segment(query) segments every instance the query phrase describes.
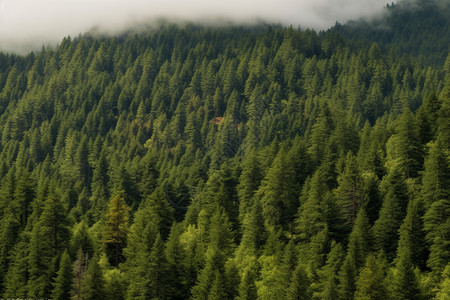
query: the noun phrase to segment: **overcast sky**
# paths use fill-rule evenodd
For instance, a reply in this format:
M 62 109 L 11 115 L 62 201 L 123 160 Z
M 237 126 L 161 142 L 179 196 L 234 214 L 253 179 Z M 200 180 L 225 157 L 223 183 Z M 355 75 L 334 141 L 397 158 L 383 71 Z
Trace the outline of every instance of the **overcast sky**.
M 7 51 L 31 46 L 40 48 L 42 44 L 49 44 L 54 45 L 67 35 L 75 36 L 96 27 L 113 32 L 124 29 L 132 23 L 164 17 L 193 21 L 206 19 L 210 21 L 220 19 L 231 20 L 239 22 L 249 22 L 257 19 L 275 23 L 319 29 L 325 29 L 333 25 L 336 21 L 343 22 L 348 20 L 379 13 L 388 0 L 229 0 L 225 1 L 215 0 L 0 0 L 0 50 Z

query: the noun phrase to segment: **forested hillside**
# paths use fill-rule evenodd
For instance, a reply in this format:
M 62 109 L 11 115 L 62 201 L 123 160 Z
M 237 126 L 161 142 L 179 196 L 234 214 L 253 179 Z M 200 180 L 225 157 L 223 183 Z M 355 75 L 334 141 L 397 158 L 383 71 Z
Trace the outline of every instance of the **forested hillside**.
M 442 65 L 450 50 L 450 1 L 446 0 L 410 0 L 406 1 L 400 1 L 396 4 L 388 5 L 382 17 L 375 17 L 368 19 L 363 19 L 349 22 L 343 25 L 338 24 L 332 29 L 351 39 L 353 43 L 352 47 L 356 47 L 362 43 L 370 43 L 375 42 L 379 43 L 383 50 L 400 56 L 404 54 L 412 54 L 418 59 L 430 64 L 437 65 Z
M 417 41 L 364 39 L 337 28 L 322 32 L 265 25 L 247 27 L 233 26 L 167 25 L 110 39 L 91 35 L 64 39 L 58 47 L 23 56 L 0 53 L 0 298 L 103 299 L 448 299 L 450 288 L 450 57 L 444 48 L 421 47 L 420 52 L 406 51 Z M 449 33 L 432 28 L 424 29 L 432 42 Z

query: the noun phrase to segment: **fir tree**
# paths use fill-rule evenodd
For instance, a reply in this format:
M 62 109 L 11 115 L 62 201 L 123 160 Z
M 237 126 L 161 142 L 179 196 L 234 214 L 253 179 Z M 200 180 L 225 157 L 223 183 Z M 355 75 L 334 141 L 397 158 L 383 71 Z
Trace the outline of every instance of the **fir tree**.
M 52 293 L 52 299 L 69 299 L 71 294 L 73 276 L 72 263 L 70 259 L 69 255 L 66 250 L 61 257 L 60 265 L 59 270 L 57 276 L 53 285 L 54 287 Z
M 103 234 L 105 243 L 112 246 L 114 255 L 112 261 L 114 261 L 115 266 L 119 266 L 118 265 L 121 259 L 121 252 L 124 246 L 129 231 L 128 226 L 128 218 L 129 209 L 125 202 L 124 198 L 119 194 L 112 197 L 110 201 L 108 211 L 106 215 L 106 220 Z
M 384 283 L 385 276 L 385 272 L 383 263 L 383 259 L 380 255 L 376 256 L 370 253 L 367 257 L 364 267 L 361 270 L 356 282 L 356 286 L 355 299 L 362 300 L 362 299 L 381 300 L 388 298 L 387 289 Z
M 148 289 L 149 289 L 148 296 L 153 299 L 153 298 L 160 299 L 164 299 L 170 296 L 170 292 L 168 281 L 168 276 L 169 267 L 164 251 L 164 244 L 160 235 L 158 234 L 152 247 L 149 256 L 148 269 L 147 271 L 149 284 Z
M 101 299 L 105 298 L 106 294 L 105 289 L 105 281 L 103 277 L 102 271 L 98 262 L 98 257 L 94 256 L 90 261 L 86 272 L 83 277 L 82 282 L 82 286 L 81 293 L 82 299 L 90 300 L 91 299 Z

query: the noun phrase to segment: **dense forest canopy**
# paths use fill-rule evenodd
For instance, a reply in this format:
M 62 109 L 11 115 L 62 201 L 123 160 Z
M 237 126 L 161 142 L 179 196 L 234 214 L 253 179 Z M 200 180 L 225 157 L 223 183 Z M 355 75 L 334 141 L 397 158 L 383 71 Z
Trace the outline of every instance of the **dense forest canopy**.
M 391 29 L 372 29 L 362 36 L 369 25 L 363 20 L 320 32 L 268 25 L 215 27 L 165 24 L 153 30 L 111 38 L 88 35 L 64 39 L 59 46 L 26 55 L 0 54 L 0 296 L 7 298 L 100 299 L 447 299 L 450 290 L 450 104 L 449 7 L 445 2 L 419 1 L 426 4 L 409 11 L 406 1 L 387 7 L 387 16 L 376 21 L 390 23 Z

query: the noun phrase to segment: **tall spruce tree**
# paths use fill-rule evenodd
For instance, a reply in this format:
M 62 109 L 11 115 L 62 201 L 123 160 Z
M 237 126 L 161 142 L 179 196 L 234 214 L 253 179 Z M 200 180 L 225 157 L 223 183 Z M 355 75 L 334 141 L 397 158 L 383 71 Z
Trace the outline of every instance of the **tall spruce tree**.
M 110 253 L 112 254 L 110 258 L 116 267 L 121 260 L 122 250 L 125 245 L 126 239 L 129 231 L 128 227 L 129 213 L 129 209 L 124 199 L 119 193 L 111 198 L 106 216 L 106 218 L 103 236 L 104 236 L 104 242 L 111 248 Z
M 380 255 L 376 256 L 373 254 L 368 254 L 364 267 L 361 270 L 357 279 L 356 284 L 355 299 L 360 300 L 366 299 L 375 300 L 382 300 L 388 298 L 387 288 L 384 282 L 385 276 L 385 267 L 383 257 Z
M 70 257 L 66 250 L 61 257 L 60 265 L 59 270 L 55 279 L 53 286 L 52 295 L 52 299 L 69 299 L 71 295 L 73 275 L 72 264 Z

